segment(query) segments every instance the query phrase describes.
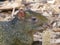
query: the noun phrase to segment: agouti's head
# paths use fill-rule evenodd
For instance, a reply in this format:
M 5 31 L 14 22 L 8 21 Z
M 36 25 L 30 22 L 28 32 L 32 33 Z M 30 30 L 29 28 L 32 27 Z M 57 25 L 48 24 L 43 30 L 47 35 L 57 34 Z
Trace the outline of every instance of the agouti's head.
M 19 19 L 24 19 L 21 21 L 25 20 L 27 24 L 28 22 L 31 26 L 32 24 L 32 28 L 33 26 L 36 30 L 38 26 L 39 27 L 44 24 L 47 23 L 48 19 L 39 13 L 34 12 L 34 11 L 29 10 L 25 11 L 21 10 L 18 14 Z

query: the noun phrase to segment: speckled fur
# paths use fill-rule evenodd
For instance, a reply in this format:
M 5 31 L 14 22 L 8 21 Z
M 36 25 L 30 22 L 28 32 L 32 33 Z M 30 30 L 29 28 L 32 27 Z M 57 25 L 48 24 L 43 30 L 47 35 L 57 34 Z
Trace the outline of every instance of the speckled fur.
M 26 17 L 24 20 L 20 20 L 18 18 L 15 17 L 15 19 L 12 20 L 12 21 L 8 21 L 8 22 L 0 22 L 0 45 L 31 45 L 33 41 L 33 32 L 36 31 L 36 27 L 39 27 L 39 25 L 46 21 L 45 20 L 46 18 L 44 16 L 42 16 L 43 17 L 42 19 L 39 17 L 41 15 L 37 13 L 34 14 L 33 10 L 32 12 L 31 11 L 27 11 L 28 12 L 28 14 L 26 13 L 27 16 Z M 32 21 L 29 21 L 29 19 L 32 20 L 31 18 L 28 18 L 34 16 L 40 20 L 37 23 L 32 23 Z M 39 22 L 42 21 L 41 23 Z M 14 20 L 16 21 L 14 22 Z M 28 14 L 30 14 L 28 15 Z M 31 12 L 31 13 L 30 13 Z M 33 13 L 32 13 L 33 12 Z M 31 15 L 32 14 L 32 15 Z M 36 15 L 37 15 L 37 16 Z

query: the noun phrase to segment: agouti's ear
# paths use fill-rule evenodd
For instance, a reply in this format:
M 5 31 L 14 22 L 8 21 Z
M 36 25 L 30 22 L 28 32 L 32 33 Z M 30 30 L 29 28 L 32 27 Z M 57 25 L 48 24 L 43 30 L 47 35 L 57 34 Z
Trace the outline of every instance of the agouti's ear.
M 25 17 L 25 12 L 22 10 L 20 10 L 17 14 L 17 15 L 20 19 L 24 17 Z

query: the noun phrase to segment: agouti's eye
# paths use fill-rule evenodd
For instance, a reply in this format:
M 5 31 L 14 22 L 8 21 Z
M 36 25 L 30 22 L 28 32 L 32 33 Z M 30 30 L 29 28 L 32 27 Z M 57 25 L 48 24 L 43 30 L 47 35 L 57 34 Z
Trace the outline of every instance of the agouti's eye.
M 37 18 L 32 18 L 33 21 L 37 20 L 35 19 Z
M 34 17 L 33 16 L 32 21 L 36 21 L 36 18 Z

